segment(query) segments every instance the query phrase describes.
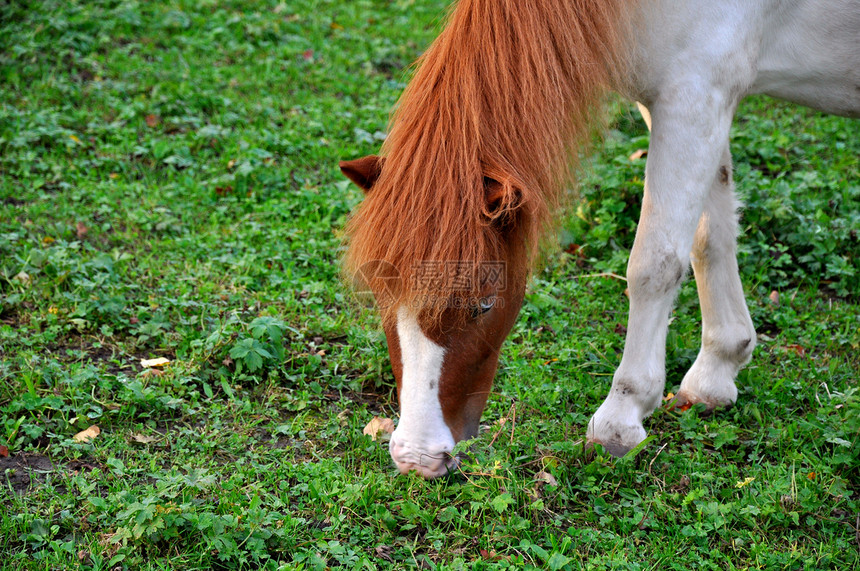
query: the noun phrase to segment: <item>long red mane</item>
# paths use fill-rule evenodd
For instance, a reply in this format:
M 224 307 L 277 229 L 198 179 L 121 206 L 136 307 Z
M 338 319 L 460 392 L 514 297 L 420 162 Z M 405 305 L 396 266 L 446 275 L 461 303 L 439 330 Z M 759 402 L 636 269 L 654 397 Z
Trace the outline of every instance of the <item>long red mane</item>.
M 592 137 L 594 111 L 602 93 L 623 72 L 625 60 L 622 38 L 632 3 L 621 0 L 460 0 L 451 12 L 444 30 L 417 62 L 415 74 L 396 107 L 382 151 L 385 161 L 379 178 L 346 227 L 348 247 L 344 268 L 352 276 L 367 262 L 386 261 L 403 278 L 393 293 L 400 303 L 409 303 L 422 293 L 409 278 L 418 263 L 459 261 L 476 267 L 483 262 L 505 260 L 513 269 L 528 272 L 553 220 L 575 164 L 575 151 Z M 481 295 L 481 284 L 474 281 L 467 291 L 444 283 L 432 293 L 475 298 Z M 488 206 L 487 179 L 498 181 L 493 203 Z

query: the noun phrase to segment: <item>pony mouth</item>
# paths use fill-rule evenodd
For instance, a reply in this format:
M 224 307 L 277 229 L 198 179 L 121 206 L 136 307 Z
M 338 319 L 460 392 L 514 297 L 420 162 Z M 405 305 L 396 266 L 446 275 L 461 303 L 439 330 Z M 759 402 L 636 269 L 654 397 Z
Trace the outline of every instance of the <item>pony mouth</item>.
M 446 452 L 438 455 L 424 454 L 418 456 L 417 461 L 401 460 L 394 460 L 396 466 L 399 472 L 403 475 L 407 475 L 411 472 L 416 472 L 426 479 L 434 479 L 451 475 L 459 471 L 460 463 L 460 457 Z

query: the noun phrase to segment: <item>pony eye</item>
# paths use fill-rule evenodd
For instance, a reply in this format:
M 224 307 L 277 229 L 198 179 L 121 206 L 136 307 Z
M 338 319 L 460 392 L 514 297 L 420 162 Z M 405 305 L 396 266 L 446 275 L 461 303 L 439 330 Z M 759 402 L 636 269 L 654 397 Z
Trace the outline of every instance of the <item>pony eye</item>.
M 472 312 L 474 318 L 482 314 L 487 313 L 495 305 L 496 301 L 496 296 L 490 296 L 488 297 L 483 297 L 479 299 Z

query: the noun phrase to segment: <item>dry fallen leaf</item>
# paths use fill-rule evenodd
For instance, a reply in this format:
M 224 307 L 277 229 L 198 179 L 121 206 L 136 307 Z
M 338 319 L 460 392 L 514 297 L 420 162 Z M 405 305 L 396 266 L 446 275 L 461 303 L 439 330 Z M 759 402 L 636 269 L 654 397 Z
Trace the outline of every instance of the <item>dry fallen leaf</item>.
M 388 562 L 392 562 L 393 560 L 390 555 L 392 550 L 391 546 L 385 545 L 380 545 L 375 548 L 375 552 L 378 557 Z
M 674 485 L 669 488 L 671 492 L 682 492 L 688 489 L 691 483 L 690 478 L 686 475 L 682 475 L 678 482 Z
M 93 425 L 88 428 L 74 435 L 73 439 L 78 442 L 86 443 L 93 439 L 100 434 L 101 430 L 97 425 Z
M 493 561 L 510 560 L 510 556 L 499 554 L 494 550 L 479 549 L 479 552 L 484 559 L 489 561 Z
M 132 441 L 136 443 L 145 444 L 149 444 L 155 442 L 160 439 L 157 437 L 144 435 L 139 433 L 132 434 Z
M 646 150 L 648 149 L 638 149 L 628 157 L 630 161 L 634 161 L 643 157 L 643 156 L 647 156 L 648 151 Z
M 4 445 L 0 445 L 0 457 L 4 458 L 9 456 L 9 451 L 8 447 Z
M 553 475 L 545 471 L 540 471 L 534 475 L 534 480 L 540 482 L 553 486 L 557 486 L 558 482 Z
M 168 359 L 161 357 L 162 358 L 148 359 L 141 359 L 141 366 L 145 368 L 161 367 L 170 363 Z
M 806 352 L 805 347 L 797 344 L 790 344 L 785 346 L 785 349 L 793 352 L 799 356 L 804 356 Z
M 363 434 L 368 435 L 375 441 L 380 438 L 380 433 L 387 434 L 391 434 L 395 428 L 393 420 L 387 418 L 383 418 L 375 416 L 371 420 L 363 429 Z

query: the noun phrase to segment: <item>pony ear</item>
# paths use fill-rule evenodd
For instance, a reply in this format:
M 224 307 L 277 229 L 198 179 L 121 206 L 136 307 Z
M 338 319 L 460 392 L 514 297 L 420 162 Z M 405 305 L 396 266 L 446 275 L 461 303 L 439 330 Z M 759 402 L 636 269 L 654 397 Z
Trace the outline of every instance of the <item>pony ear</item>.
M 339 166 L 343 174 L 366 192 L 370 191 L 380 175 L 385 161 L 384 157 L 380 157 L 376 155 L 372 155 L 361 158 L 347 161 L 340 161 Z
M 521 205 L 522 199 L 522 193 L 519 188 L 507 181 L 502 182 L 490 177 L 484 177 L 485 199 L 485 215 L 491 222 L 503 224 L 509 224 L 515 221 L 517 211 Z

